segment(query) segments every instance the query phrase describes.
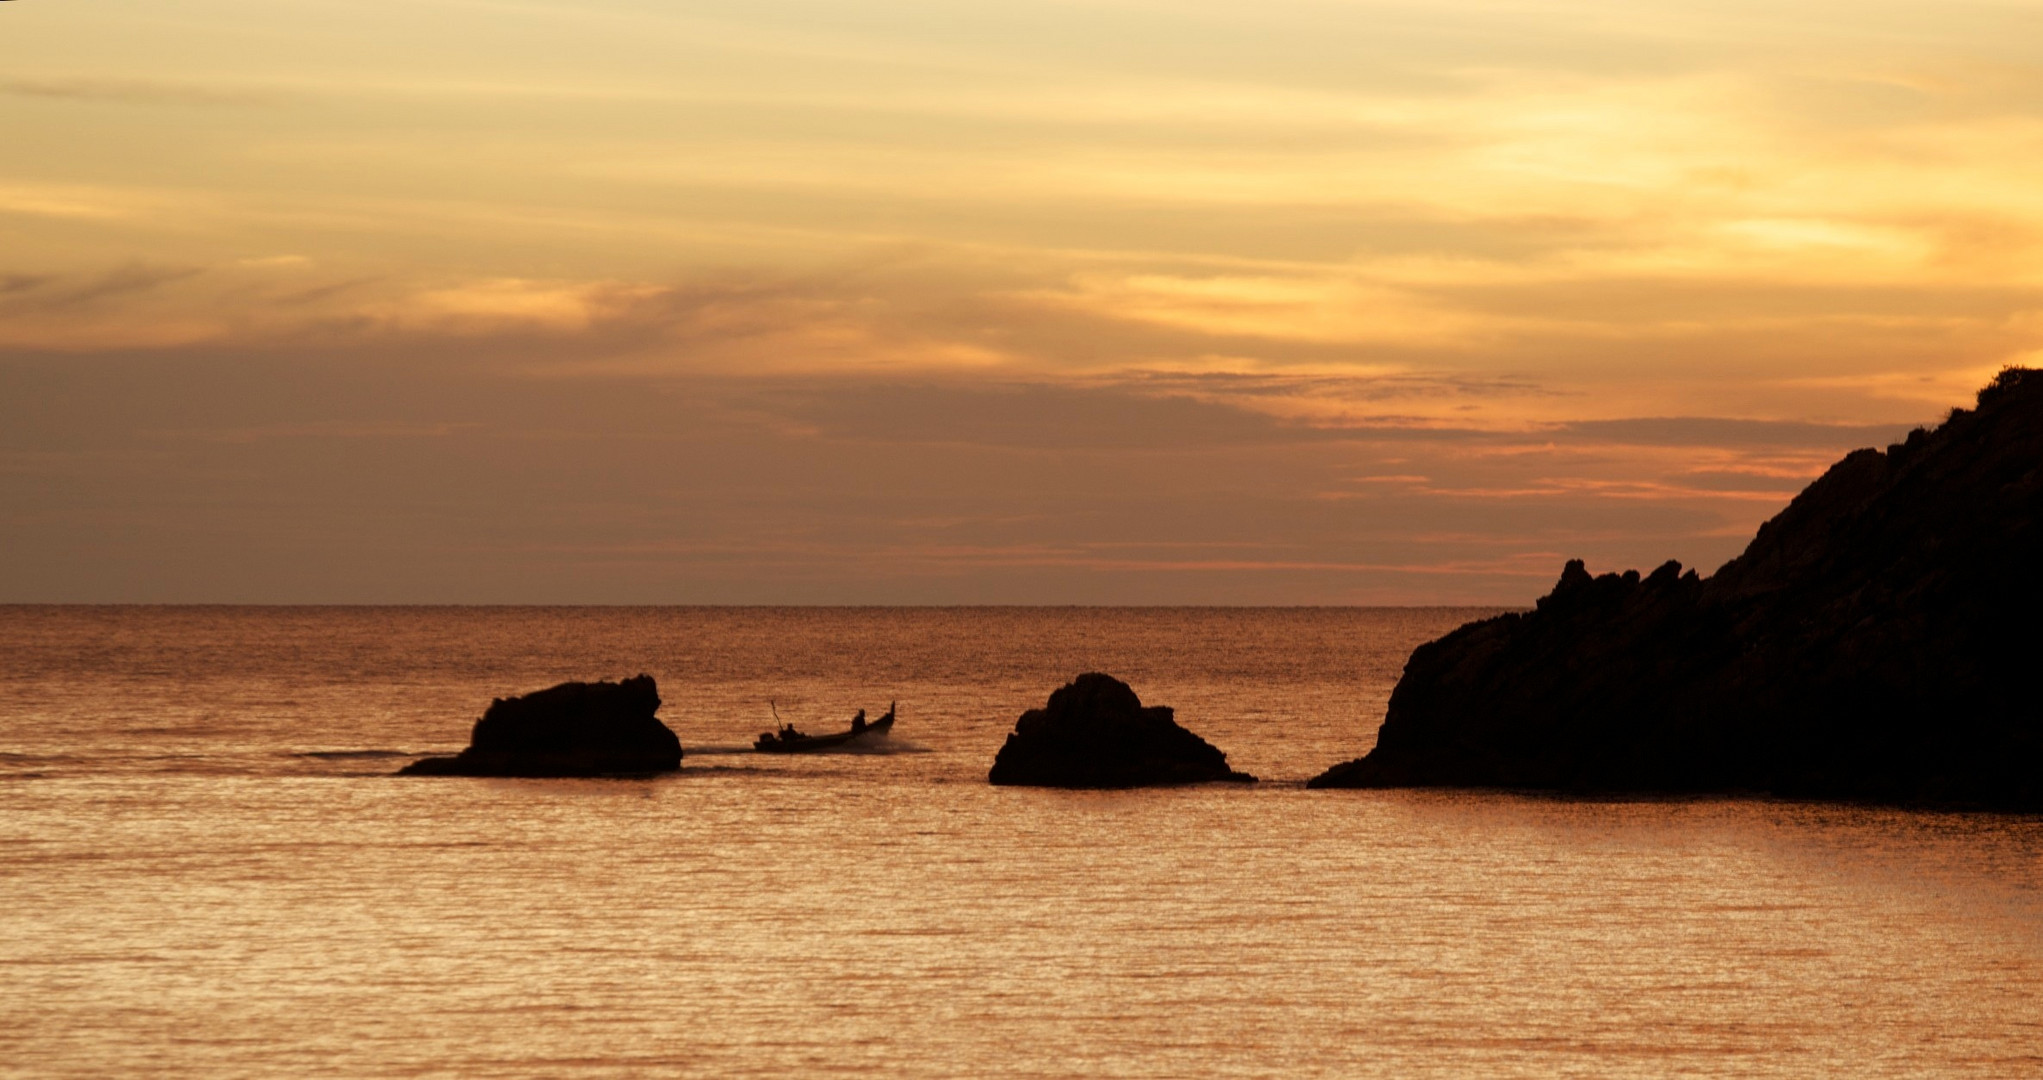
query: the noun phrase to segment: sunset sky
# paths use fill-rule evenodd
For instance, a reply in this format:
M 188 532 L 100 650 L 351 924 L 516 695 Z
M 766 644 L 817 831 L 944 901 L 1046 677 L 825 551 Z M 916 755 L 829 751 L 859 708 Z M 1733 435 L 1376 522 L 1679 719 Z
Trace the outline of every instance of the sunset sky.
M 393 6 L 302 0 L 14 0 L 0 14 L 0 601 L 940 603 L 1530 603 L 1574 556 L 1602 571 L 1678 559 L 1710 572 L 1831 459 L 1937 419 L 2006 363 L 2043 362 L 2043 3 L 1138 1 L 997 3 L 410 0 Z

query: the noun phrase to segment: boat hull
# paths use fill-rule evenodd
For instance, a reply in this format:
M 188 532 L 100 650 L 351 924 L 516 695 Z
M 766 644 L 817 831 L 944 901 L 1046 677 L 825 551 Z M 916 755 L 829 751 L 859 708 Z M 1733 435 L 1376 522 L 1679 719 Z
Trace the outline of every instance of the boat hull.
M 790 740 L 763 734 L 755 743 L 754 750 L 764 753 L 788 754 L 817 752 L 836 748 L 873 735 L 886 733 L 893 726 L 894 718 L 892 711 L 868 725 L 864 729 L 817 736 L 800 736 Z

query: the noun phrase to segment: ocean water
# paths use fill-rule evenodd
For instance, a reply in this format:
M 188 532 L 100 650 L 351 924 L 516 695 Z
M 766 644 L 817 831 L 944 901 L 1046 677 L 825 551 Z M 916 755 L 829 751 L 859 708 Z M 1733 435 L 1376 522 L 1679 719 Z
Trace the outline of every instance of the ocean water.
M 1410 647 L 1482 612 L 1458 610 L 0 608 L 0 1074 L 31 1076 L 735 1076 L 1080 1077 L 2043 1076 L 2043 819 L 1751 800 L 1578 800 L 1492 792 L 1307 792 L 1304 778 L 1367 747 Z M 641 671 L 654 674 L 687 754 L 681 774 L 649 780 L 575 781 L 392 777 L 414 754 L 457 749 L 492 696 Z M 984 772 L 1017 714 L 1084 669 L 1118 674 L 1265 783 L 1119 793 L 991 788 Z M 895 700 L 901 720 L 882 752 L 786 758 L 744 752 L 775 715 L 822 732 Z

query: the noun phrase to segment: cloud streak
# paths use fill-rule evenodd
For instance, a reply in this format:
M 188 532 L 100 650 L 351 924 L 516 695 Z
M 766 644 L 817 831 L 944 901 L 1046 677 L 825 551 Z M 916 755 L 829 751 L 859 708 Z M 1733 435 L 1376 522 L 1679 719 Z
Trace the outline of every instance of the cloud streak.
M 704 602 L 1518 602 L 1545 585 L 1563 554 L 1614 566 L 1676 558 L 1709 568 L 1733 552 L 1754 523 L 1868 429 L 1678 417 L 1454 429 L 1405 423 L 1331 428 L 1271 414 L 1267 384 L 1246 395 L 1189 397 L 1148 377 L 1008 380 L 857 369 L 832 375 L 695 371 L 565 373 L 450 348 L 474 340 L 440 330 L 379 331 L 323 353 L 300 347 L 193 345 L 62 354 L 0 353 L 0 497 L 14 541 L 0 592 L 23 599 L 183 599 Z M 155 568 L 110 579 L 107 564 Z
M 89 77 L 0 79 L 0 95 L 90 103 L 225 107 L 241 107 L 274 104 L 279 98 L 274 91 L 227 86 L 131 79 Z

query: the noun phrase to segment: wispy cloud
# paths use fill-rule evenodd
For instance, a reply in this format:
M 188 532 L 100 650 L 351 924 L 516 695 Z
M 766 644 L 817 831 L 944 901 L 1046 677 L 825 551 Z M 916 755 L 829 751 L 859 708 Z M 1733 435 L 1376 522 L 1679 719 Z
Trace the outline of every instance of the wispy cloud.
M 171 283 L 193 277 L 205 271 L 202 267 L 152 265 L 138 262 L 116 268 L 61 287 L 18 296 L 8 307 L 15 311 L 57 311 L 86 307 L 99 302 L 152 291 Z
M 87 77 L 61 77 L 57 78 L 0 78 L 0 95 L 92 103 L 192 106 L 258 106 L 278 103 L 282 96 L 278 91 L 229 85 L 119 78 Z
M 1699 417 L 1658 417 L 1576 421 L 1561 426 L 1558 433 L 1579 438 L 1629 445 L 1672 446 L 1853 448 L 1863 446 L 1882 446 L 1908 434 L 1906 425 L 1880 424 L 1822 424 L 1794 421 Z

